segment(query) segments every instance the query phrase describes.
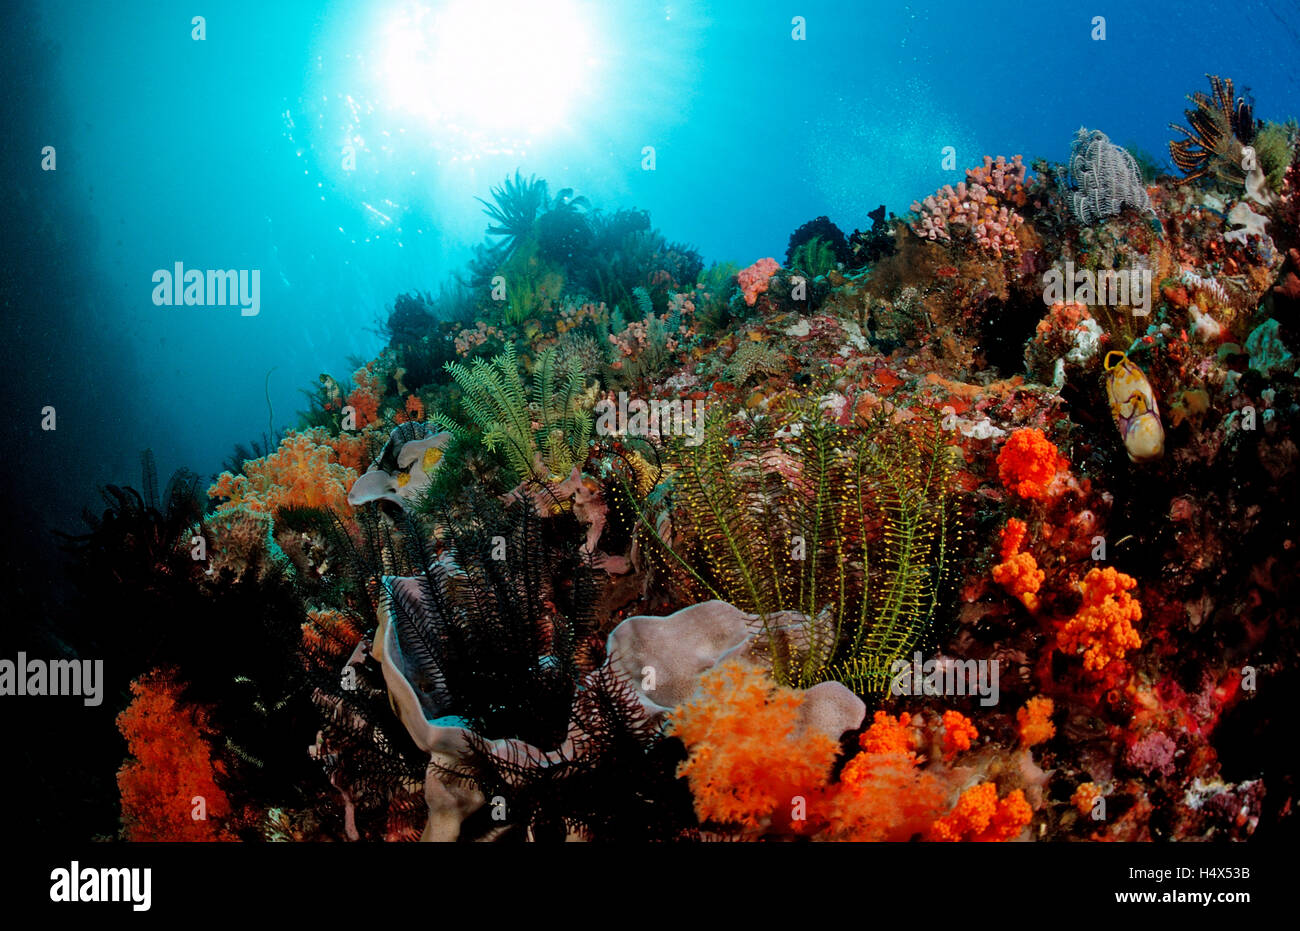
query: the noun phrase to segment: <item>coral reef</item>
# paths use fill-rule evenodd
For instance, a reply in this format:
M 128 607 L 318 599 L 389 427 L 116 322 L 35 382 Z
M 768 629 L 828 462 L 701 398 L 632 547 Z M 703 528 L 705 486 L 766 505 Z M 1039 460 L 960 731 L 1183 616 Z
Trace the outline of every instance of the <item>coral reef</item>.
M 1171 151 L 1183 179 L 1149 173 L 1100 132 L 1079 132 L 1067 166 L 990 157 L 898 219 L 879 208 L 848 238 L 824 216 L 795 230 L 784 259 L 706 267 L 694 248 L 665 239 L 642 210 L 598 211 L 584 199 L 516 173 L 485 200 L 492 226 L 466 276 L 477 287 L 399 296 L 384 327 L 388 345 L 347 379 L 323 376 L 299 425 L 231 463 L 200 498 L 192 475 L 160 497 L 148 468 L 143 495 L 115 487 L 72 550 L 82 606 L 116 592 L 140 620 L 118 643 L 87 627 L 68 635 L 121 664 L 136 696 L 120 720 L 131 758 L 119 775 L 123 834 L 131 839 L 939 841 L 1241 839 L 1286 831 L 1296 791 L 1283 699 L 1298 673 L 1295 617 L 1300 230 L 1294 132 L 1261 128 L 1229 82 L 1213 78 Z M 208 822 L 176 820 L 184 795 L 207 798 Z

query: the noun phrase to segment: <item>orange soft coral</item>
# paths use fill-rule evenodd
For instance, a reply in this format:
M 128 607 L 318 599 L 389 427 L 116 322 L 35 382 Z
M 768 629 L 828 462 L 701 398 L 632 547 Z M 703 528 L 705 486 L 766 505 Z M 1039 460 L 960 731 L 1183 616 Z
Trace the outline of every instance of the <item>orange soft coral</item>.
M 876 711 L 872 724 L 859 738 L 863 750 L 844 767 L 839 781 L 823 798 L 817 810 L 826 824 L 821 834 L 822 839 L 865 842 L 884 841 L 907 841 L 925 832 L 941 810 L 946 793 L 940 780 L 933 774 L 919 768 L 920 760 L 914 749 L 915 734 L 908 714 L 904 713 L 895 718 L 882 711 Z
M 1012 517 L 1004 527 L 1001 535 L 1000 546 L 1000 553 L 1004 561 L 1019 551 L 1027 535 L 1027 526 L 1024 521 Z
M 209 497 L 229 499 L 228 504 L 245 506 L 251 510 L 273 512 L 279 508 L 295 506 L 332 509 L 339 513 L 348 513 L 347 491 L 357 477 L 357 472 L 336 463 L 336 453 L 330 446 L 319 444 L 311 434 L 291 433 L 284 438 L 276 452 L 262 458 L 245 462 L 243 475 L 236 476 L 225 471 L 208 490 Z
M 1016 715 L 1021 746 L 1028 748 L 1044 742 L 1055 735 L 1055 727 L 1051 720 L 1055 705 L 1051 698 L 1037 696 L 1028 700 L 1025 706 L 1018 710 Z
M 1037 594 L 1045 578 L 1045 573 L 1039 569 L 1034 555 L 1018 551 L 1028 531 L 1024 521 L 1012 518 L 1003 529 L 1000 551 L 1003 561 L 993 567 L 992 578 L 1012 595 L 1016 597 L 1032 612 L 1036 612 L 1040 606 Z
M 1099 786 L 1092 782 L 1084 782 L 1077 787 L 1071 799 L 1071 803 L 1081 815 L 1087 816 L 1091 814 L 1097 799 L 1103 795 Z
M 942 740 L 945 760 L 950 760 L 958 753 L 969 749 L 973 740 L 978 737 L 978 731 L 971 721 L 959 712 L 954 710 L 944 711 L 942 719 L 944 731 Z
M 1136 586 L 1135 580 L 1111 567 L 1103 569 L 1091 569 L 1082 582 L 1083 604 L 1077 614 L 1066 622 L 1058 637 L 1058 648 L 1070 656 L 1082 651 L 1084 670 L 1094 674 L 1100 673 L 1112 662 L 1122 658 L 1127 652 L 1141 647 L 1141 640 L 1133 624 L 1142 618 L 1140 603 L 1127 592 Z
M 757 300 L 758 295 L 768 289 L 770 279 L 780 268 L 779 264 L 772 258 L 763 258 L 738 273 L 738 282 L 747 305 L 754 306 Z
M 117 781 L 121 795 L 122 817 L 126 839 L 135 842 L 212 841 L 230 839 L 220 823 L 230 812 L 227 796 L 214 780 L 224 772 L 219 761 L 212 761 L 211 748 L 205 737 L 210 732 L 201 709 L 178 700 L 182 688 L 168 671 L 155 670 L 130 683 L 135 699 L 117 718 L 117 724 L 128 745 L 129 759 L 118 772 Z
M 932 773 L 918 768 L 914 754 L 897 752 L 874 753 L 863 751 L 846 766 L 839 783 L 825 795 L 817 809 L 825 824 L 819 839 L 858 842 L 905 842 L 924 834 L 941 811 L 947 793 L 941 780 Z
M 1022 790 L 1016 789 L 999 802 L 995 785 L 989 781 L 966 789 L 951 812 L 934 822 L 929 835 L 929 840 L 992 842 L 1012 840 L 1019 835 L 1032 818 L 1032 810 Z
M 873 717 L 873 722 L 859 738 L 859 744 L 867 753 L 877 755 L 895 753 L 903 755 L 911 759 L 916 759 L 913 749 L 914 739 L 910 717 L 907 713 L 901 713 L 896 720 L 883 711 L 876 711 Z
M 1006 442 L 997 458 L 1000 479 L 1007 488 L 1024 498 L 1042 500 L 1048 497 L 1049 488 L 1057 473 L 1070 467 L 1068 461 L 1059 455 L 1057 447 L 1048 440 L 1041 430 L 1029 428 L 1015 431 Z
M 824 734 L 800 728 L 801 692 L 776 685 L 760 668 L 734 660 L 722 664 L 705 674 L 694 697 L 681 705 L 670 716 L 671 731 L 685 744 L 689 757 L 678 767 L 678 775 L 687 779 L 694 797 L 696 812 L 701 821 L 764 829 L 774 821 L 789 820 L 796 796 L 811 800 L 825 788 L 831 767 L 839 751 L 839 743 Z

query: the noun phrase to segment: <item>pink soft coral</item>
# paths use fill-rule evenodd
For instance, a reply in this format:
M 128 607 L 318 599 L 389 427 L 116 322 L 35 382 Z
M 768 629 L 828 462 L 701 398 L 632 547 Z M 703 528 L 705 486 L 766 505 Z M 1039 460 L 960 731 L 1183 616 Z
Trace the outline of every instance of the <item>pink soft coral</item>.
M 738 273 L 738 282 L 747 305 L 752 306 L 756 303 L 758 295 L 768 289 L 770 278 L 781 268 L 775 259 L 769 257 L 761 259 Z

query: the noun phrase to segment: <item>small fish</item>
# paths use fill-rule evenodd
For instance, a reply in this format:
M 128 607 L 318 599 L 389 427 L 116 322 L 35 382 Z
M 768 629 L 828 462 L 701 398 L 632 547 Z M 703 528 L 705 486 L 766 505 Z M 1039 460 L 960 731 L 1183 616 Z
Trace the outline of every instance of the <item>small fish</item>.
M 320 374 L 319 381 L 325 393 L 327 400 L 327 405 L 332 407 L 335 403 L 341 405 L 343 393 L 336 380 L 330 374 Z

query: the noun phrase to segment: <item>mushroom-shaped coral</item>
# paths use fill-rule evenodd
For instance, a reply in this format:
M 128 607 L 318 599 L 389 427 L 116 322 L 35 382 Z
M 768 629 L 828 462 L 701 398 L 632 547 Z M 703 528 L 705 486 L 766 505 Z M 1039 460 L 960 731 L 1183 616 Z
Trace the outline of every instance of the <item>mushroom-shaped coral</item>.
M 354 506 L 377 500 L 387 500 L 407 508 L 428 485 L 453 436 L 448 432 L 433 433 L 421 423 L 412 421 L 403 424 L 393 431 L 384 450 L 367 471 L 356 480 L 348 494 L 348 502 Z

